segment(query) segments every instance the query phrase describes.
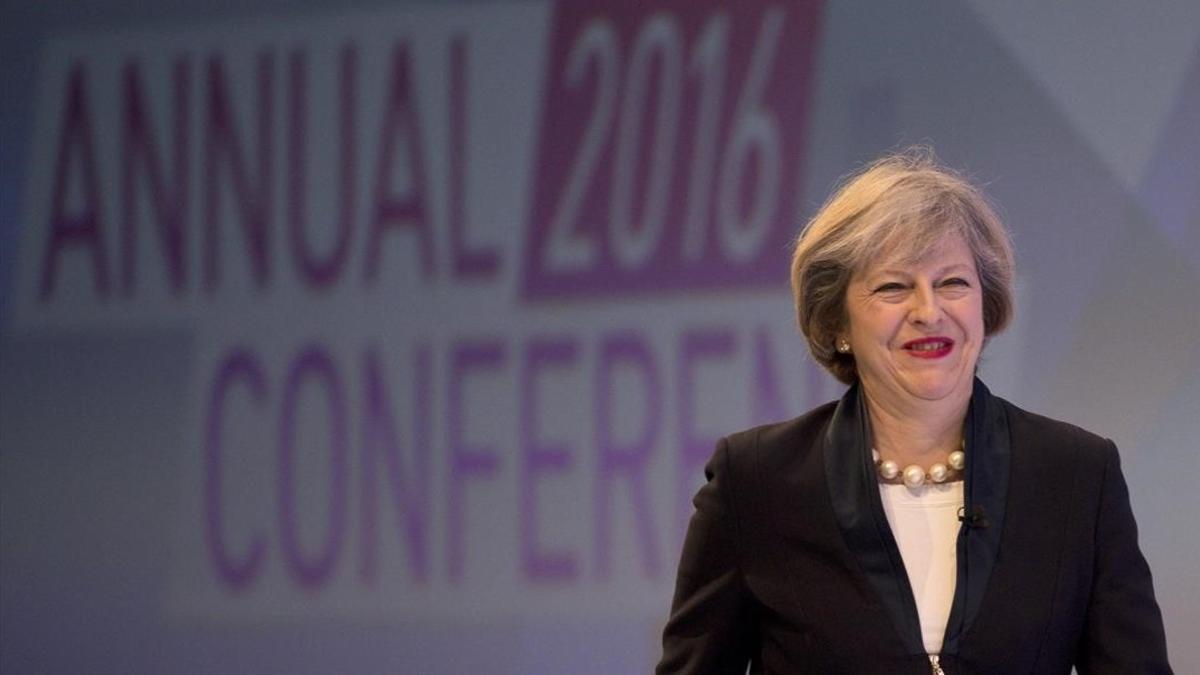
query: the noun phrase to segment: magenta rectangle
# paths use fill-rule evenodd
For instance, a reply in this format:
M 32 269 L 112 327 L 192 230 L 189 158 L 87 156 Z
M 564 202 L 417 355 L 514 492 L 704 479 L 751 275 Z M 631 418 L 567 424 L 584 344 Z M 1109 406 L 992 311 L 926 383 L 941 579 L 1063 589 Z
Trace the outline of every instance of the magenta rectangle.
M 568 2 L 557 5 L 547 64 L 521 292 L 529 300 L 663 291 L 778 286 L 785 284 L 789 247 L 796 230 L 821 2 L 743 2 L 734 10 L 720 2 L 625 3 Z

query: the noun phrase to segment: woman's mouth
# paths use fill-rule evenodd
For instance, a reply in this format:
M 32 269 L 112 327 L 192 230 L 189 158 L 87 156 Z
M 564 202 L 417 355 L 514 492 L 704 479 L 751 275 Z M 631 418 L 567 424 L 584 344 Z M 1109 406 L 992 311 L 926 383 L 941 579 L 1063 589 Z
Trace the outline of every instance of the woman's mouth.
M 943 337 L 931 337 L 908 341 L 901 347 L 914 357 L 932 359 L 942 358 L 951 352 L 954 345 L 953 339 Z

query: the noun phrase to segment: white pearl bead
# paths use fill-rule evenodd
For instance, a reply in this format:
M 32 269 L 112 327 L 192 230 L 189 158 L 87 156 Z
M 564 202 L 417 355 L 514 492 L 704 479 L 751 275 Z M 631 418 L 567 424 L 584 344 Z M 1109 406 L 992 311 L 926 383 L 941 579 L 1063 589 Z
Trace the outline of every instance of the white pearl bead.
M 941 463 L 934 463 L 929 470 L 929 477 L 936 483 L 941 483 L 945 481 L 948 475 L 948 469 L 946 465 Z
M 898 475 L 900 470 L 897 462 L 890 460 L 884 460 L 879 467 L 879 471 L 882 477 L 887 480 L 892 480 Z
M 948 462 L 952 469 L 962 471 L 965 465 L 965 455 L 963 451 L 955 451 L 949 454 Z
M 910 488 L 916 488 L 922 486 L 925 480 L 925 471 L 916 465 L 910 465 L 904 469 L 903 478 L 904 484 Z

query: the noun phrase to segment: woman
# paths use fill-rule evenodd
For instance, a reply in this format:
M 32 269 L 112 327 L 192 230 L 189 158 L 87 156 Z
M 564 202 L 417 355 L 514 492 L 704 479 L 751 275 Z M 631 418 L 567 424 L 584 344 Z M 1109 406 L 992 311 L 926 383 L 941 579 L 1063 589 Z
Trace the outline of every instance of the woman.
M 991 394 L 974 375 L 985 341 L 1004 327 L 1012 313 L 1013 258 L 1007 232 L 981 194 L 964 180 L 918 152 L 881 159 L 841 187 L 800 234 L 791 267 L 798 322 L 815 359 L 850 387 L 843 398 L 790 421 L 745 431 L 722 439 L 708 464 L 683 549 L 659 673 L 773 673 L 1070 673 L 1170 673 L 1161 618 L 1113 443 L 1081 429 L 1027 412 Z

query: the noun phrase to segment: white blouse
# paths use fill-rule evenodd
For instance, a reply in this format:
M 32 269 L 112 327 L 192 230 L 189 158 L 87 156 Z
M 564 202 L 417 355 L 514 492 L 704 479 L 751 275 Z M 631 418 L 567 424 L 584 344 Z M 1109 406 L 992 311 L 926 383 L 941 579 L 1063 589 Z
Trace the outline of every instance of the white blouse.
M 963 503 L 963 480 L 941 484 L 927 484 L 915 490 L 902 485 L 879 484 L 883 507 L 904 563 L 917 606 L 925 650 L 930 654 L 938 654 L 941 650 L 945 631 L 953 599 L 957 571 L 956 540 L 959 529 L 958 512 Z

